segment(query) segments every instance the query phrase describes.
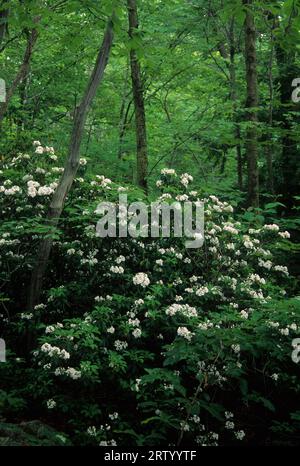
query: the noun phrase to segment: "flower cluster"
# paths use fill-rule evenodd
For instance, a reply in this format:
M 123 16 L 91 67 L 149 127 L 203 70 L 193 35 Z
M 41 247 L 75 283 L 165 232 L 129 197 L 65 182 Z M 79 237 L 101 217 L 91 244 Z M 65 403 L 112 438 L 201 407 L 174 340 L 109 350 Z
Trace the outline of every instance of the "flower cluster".
M 196 190 L 188 191 L 193 177 L 186 173 L 176 175 L 173 169 L 163 169 L 157 184 L 162 188 L 158 201 L 184 201 L 203 202 L 205 207 L 205 241 L 202 248 L 187 251 L 182 238 L 96 238 L 94 211 L 101 198 L 116 203 L 120 192 L 127 191 L 130 196 L 136 195 L 130 187 L 117 186 L 106 176 L 85 172 L 86 159 L 80 160 L 80 173 L 66 201 L 66 208 L 53 242 L 47 278 L 40 303 L 29 313 L 14 296 L 16 283 L 22 287 L 32 268 L 36 251 L 28 245 L 38 243 L 41 232 L 39 225 L 45 214 L 63 168 L 50 166 L 54 153 L 35 141 L 36 155 L 18 154 L 1 174 L 0 200 L 5 219 L 0 233 L 1 269 L 9 314 L 20 334 L 37 323 L 38 344 L 33 363 L 35 378 L 28 386 L 36 388 L 36 402 L 51 420 L 52 410 L 61 415 L 62 424 L 69 425 L 76 442 L 106 445 L 155 442 L 159 431 L 159 441 L 169 442 L 181 435 L 187 444 L 210 445 L 247 441 L 249 426 L 245 419 L 259 408 L 259 415 L 287 394 L 296 413 L 297 385 L 291 367 L 291 341 L 298 336 L 300 326 L 298 301 L 290 303 L 288 268 L 278 261 L 280 245 L 288 244 L 289 234 L 273 223 L 250 228 L 226 200 L 211 195 L 202 199 Z M 278 420 L 276 409 L 265 416 L 269 434 Z M 3 314 L 3 324 L 9 326 L 9 319 Z M 74 407 L 78 404 L 80 409 L 74 418 Z M 120 209 L 119 215 L 123 218 L 125 213 Z
M 133 276 L 133 284 L 139 286 L 143 287 L 141 288 L 145 288 L 150 285 L 150 280 L 147 274 L 142 272 L 140 272 Z
M 65 360 L 70 359 L 70 354 L 64 349 L 59 349 L 61 348 L 54 346 L 50 346 L 52 345 L 48 343 L 44 343 L 41 348 L 41 350 L 42 352 L 47 354 L 49 357 L 53 357 L 56 356 L 60 358 Z

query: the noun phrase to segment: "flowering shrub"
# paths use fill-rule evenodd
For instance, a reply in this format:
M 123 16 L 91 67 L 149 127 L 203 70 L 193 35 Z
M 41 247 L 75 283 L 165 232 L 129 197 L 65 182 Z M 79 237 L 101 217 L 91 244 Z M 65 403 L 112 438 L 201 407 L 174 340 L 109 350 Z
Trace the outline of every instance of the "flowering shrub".
M 83 175 L 89 165 L 83 160 L 58 229 L 51 232 L 55 240 L 41 303 L 31 312 L 26 312 L 25 292 L 34 261 L 38 240 L 46 231 L 43 223 L 50 197 L 57 184 L 62 169 L 52 148 L 45 148 L 36 140 L 34 155 L 20 154 L 8 163 L 1 172 L 0 201 L 5 220 L 1 227 L 1 280 L 5 283 L 3 329 L 17 358 L 0 369 L 4 383 L 2 404 L 7 416 L 12 412 L 7 390 L 12 389 L 9 373 L 27 380 L 27 390 L 15 383 L 13 390 L 22 413 L 39 413 L 50 424 L 64 426 L 65 432 L 77 444 L 130 445 L 217 445 L 259 442 L 296 442 L 300 418 L 297 403 L 300 387 L 298 366 L 291 360 L 292 342 L 300 333 L 300 301 L 288 297 L 291 280 L 287 268 L 275 260 L 279 244 L 288 242 L 289 235 L 276 225 L 248 224 L 238 221 L 230 204 L 213 196 L 200 198 L 197 191 L 190 191 L 191 176 L 185 173 L 179 176 L 171 169 L 163 170 L 156 186 L 161 190 L 158 201 L 203 201 L 205 206 L 205 243 L 201 249 L 185 249 L 184 238 L 97 238 L 95 232 L 97 217 L 95 210 L 100 200 L 117 201 L 118 193 L 126 191 L 129 199 L 144 198 L 142 194 L 129 187 L 119 187 L 103 176 Z M 283 396 L 287 401 L 286 410 L 281 409 Z

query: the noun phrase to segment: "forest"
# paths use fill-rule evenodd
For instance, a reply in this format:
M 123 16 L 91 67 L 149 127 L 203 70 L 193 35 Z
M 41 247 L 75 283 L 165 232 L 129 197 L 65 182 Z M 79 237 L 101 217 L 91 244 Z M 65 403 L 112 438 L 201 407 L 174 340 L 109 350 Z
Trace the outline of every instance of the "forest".
M 300 446 L 300 181 L 300 0 L 0 0 L 0 441 L 0 446 L 160 447 Z

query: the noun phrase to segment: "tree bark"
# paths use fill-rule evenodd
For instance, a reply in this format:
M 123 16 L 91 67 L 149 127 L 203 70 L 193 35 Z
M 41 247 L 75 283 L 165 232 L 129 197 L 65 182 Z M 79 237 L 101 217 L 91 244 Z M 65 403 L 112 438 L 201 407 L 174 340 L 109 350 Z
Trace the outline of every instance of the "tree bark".
M 118 158 L 122 160 L 123 154 L 123 143 L 127 125 L 128 112 L 129 113 L 132 101 L 130 101 L 127 105 L 128 91 L 129 66 L 129 61 L 126 66 L 126 68 L 124 78 L 124 86 L 121 104 L 120 110 L 119 129 L 119 137 Z
M 295 203 L 294 196 L 299 195 L 299 178 L 300 174 L 299 163 L 299 152 L 296 133 L 296 126 L 299 125 L 299 103 L 292 102 L 292 83 L 295 78 L 299 77 L 300 69 L 296 59 L 296 55 L 295 48 L 289 49 L 285 48 L 282 42 L 292 26 L 290 25 L 283 31 L 283 35 L 276 36 L 275 45 L 275 50 L 279 74 L 278 82 L 279 80 L 280 109 L 275 119 L 281 122 L 282 134 L 282 151 L 279 166 L 281 178 L 278 184 L 278 190 L 282 195 L 282 201 L 285 205 L 287 214 L 291 213 Z M 291 20 L 295 17 L 298 11 L 291 11 Z M 277 17 L 276 25 L 279 31 L 281 26 Z
M 268 76 L 269 98 L 270 101 L 269 106 L 269 118 L 268 120 L 269 128 L 267 132 L 266 160 L 267 164 L 267 185 L 268 193 L 274 194 L 274 184 L 273 161 L 273 143 L 272 139 L 273 115 L 274 88 L 273 79 L 273 71 L 274 49 L 274 36 L 273 32 L 275 27 L 275 22 L 273 16 L 272 18 L 273 24 L 271 25 L 270 38 L 271 47 L 270 54 Z
M 36 28 L 34 28 L 31 30 L 26 32 L 27 38 L 27 43 L 22 63 L 16 76 L 12 84 L 7 91 L 6 96 L 6 100 L 0 107 L 0 126 L 4 118 L 11 98 L 22 81 L 26 78 L 28 71 L 33 49 L 37 40 L 38 36 L 38 32 Z M 37 17 L 33 20 L 36 24 L 40 22 L 41 17 Z
M 0 13 L 0 46 L 1 44 L 8 32 L 8 23 L 9 9 L 7 8 L 3 9 L 3 6 L 4 2 L 2 1 L 0 5 L 1 10 Z
M 259 183 L 258 160 L 257 123 L 258 119 L 257 114 L 258 99 L 257 76 L 256 45 L 256 32 L 254 18 L 251 8 L 253 3 L 252 0 L 242 0 L 246 8 L 245 31 L 245 53 L 246 75 L 247 89 L 246 112 L 246 117 L 249 125 L 246 136 L 246 150 L 248 173 L 248 197 L 247 201 L 249 206 L 255 207 L 259 207 Z
M 238 182 L 238 187 L 241 192 L 243 189 L 243 167 L 242 152 L 240 140 L 241 140 L 240 127 L 238 122 L 237 111 L 237 87 L 236 78 L 235 55 L 236 51 L 235 49 L 234 26 L 234 18 L 232 18 L 229 30 L 230 61 L 229 72 L 230 77 L 231 93 L 231 99 L 233 103 L 234 134 L 236 141 L 237 139 L 236 146 L 237 174 Z
M 47 216 L 46 223 L 49 229 L 45 238 L 41 240 L 38 250 L 37 259 L 32 273 L 29 294 L 28 307 L 31 311 L 39 301 L 43 280 L 51 250 L 53 241 L 51 233 L 55 230 L 62 212 L 66 198 L 71 187 L 79 166 L 80 156 L 80 148 L 84 131 L 84 127 L 88 111 L 95 96 L 100 83 L 101 83 L 104 73 L 108 61 L 113 40 L 113 19 L 110 19 L 108 23 L 92 74 L 81 102 L 77 108 L 75 114 L 69 149 L 63 173 L 59 183 L 53 195 Z
M 130 56 L 131 76 L 135 110 L 136 130 L 137 158 L 137 183 L 143 190 L 147 191 L 148 160 L 147 149 L 146 121 L 144 100 L 143 85 L 140 66 L 136 51 L 132 45 L 130 52 Z M 128 33 L 131 40 L 137 37 L 138 23 L 137 5 L 135 0 L 127 0 L 127 4 L 129 25 L 129 29 Z

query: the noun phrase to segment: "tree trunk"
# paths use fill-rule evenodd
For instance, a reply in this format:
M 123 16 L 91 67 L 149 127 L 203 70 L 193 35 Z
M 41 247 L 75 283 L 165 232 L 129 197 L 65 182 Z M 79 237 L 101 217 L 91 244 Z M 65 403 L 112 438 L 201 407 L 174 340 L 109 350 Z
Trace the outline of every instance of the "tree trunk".
M 235 49 L 234 26 L 234 19 L 232 18 L 229 31 L 230 58 L 230 64 L 229 68 L 231 91 L 231 100 L 233 101 L 234 123 L 234 136 L 237 141 L 236 146 L 237 172 L 238 184 L 239 191 L 243 191 L 243 167 L 242 152 L 240 140 L 241 139 L 240 128 L 238 121 L 237 114 L 237 86 L 236 79 L 235 56 Z
M 0 46 L 1 44 L 8 32 L 8 21 L 9 9 L 5 8 L 4 10 L 3 7 L 4 2 L 2 1 L 0 5 L 1 10 L 0 13 Z
M 124 78 L 124 86 L 122 98 L 120 111 L 119 128 L 119 137 L 118 158 L 122 160 L 123 154 L 123 145 L 125 133 L 126 131 L 128 114 L 130 110 L 131 104 L 131 100 L 126 106 L 128 95 L 128 89 L 129 67 L 129 63 L 127 63 Z
M 269 128 L 267 132 L 266 160 L 267 164 L 267 185 L 268 193 L 274 194 L 274 185 L 273 162 L 273 143 L 272 139 L 273 115 L 274 88 L 273 81 L 273 70 L 274 48 L 274 38 L 273 31 L 275 27 L 275 22 L 273 17 L 273 23 L 271 27 L 270 38 L 271 46 L 269 64 L 268 78 L 269 96 L 270 103 L 269 106 Z
M 130 60 L 132 85 L 135 109 L 136 131 L 137 153 L 137 184 L 147 192 L 148 157 L 147 152 L 146 120 L 145 111 L 143 89 L 143 85 L 141 77 L 141 71 L 139 62 L 136 51 L 132 45 L 130 52 Z M 129 36 L 131 40 L 137 37 L 138 22 L 137 7 L 136 0 L 127 0 L 128 15 L 129 23 Z
M 108 61 L 113 40 L 113 20 L 111 19 L 108 24 L 98 56 L 91 76 L 84 95 L 80 104 L 77 108 L 75 113 L 73 127 L 68 154 L 65 164 L 64 171 L 57 188 L 53 195 L 47 216 L 46 224 L 48 225 L 49 229 L 45 238 L 41 240 L 38 250 L 37 258 L 35 266 L 33 270 L 29 290 L 29 298 L 28 307 L 31 311 L 39 301 L 43 280 L 51 250 L 53 241 L 51 233 L 55 230 L 62 212 L 67 195 L 71 187 L 79 166 L 80 154 L 80 148 L 87 114 L 103 76 Z
M 286 206 L 287 213 L 291 212 L 295 203 L 293 197 L 299 195 L 299 178 L 300 174 L 299 163 L 299 153 L 297 141 L 296 128 L 299 124 L 299 104 L 292 101 L 292 83 L 295 78 L 299 77 L 300 69 L 297 63 L 295 49 L 287 50 L 282 42 L 283 38 L 279 35 L 275 42 L 275 50 L 279 73 L 279 91 L 281 107 L 276 119 L 281 122 L 282 134 L 282 151 L 279 166 L 281 176 L 281 180 L 278 187 L 280 192 L 283 196 L 282 201 Z M 284 32 L 286 36 L 289 32 L 289 28 L 288 26 Z M 297 12 L 291 12 L 291 18 L 295 16 Z M 280 28 L 278 17 L 276 26 Z
M 22 81 L 26 78 L 28 71 L 33 49 L 37 40 L 38 36 L 38 32 L 36 28 L 35 28 L 30 31 L 27 31 L 27 44 L 22 63 L 16 76 L 12 84 L 7 91 L 6 96 L 6 100 L 0 107 L 0 125 L 1 125 L 8 107 L 11 98 Z M 33 20 L 36 24 L 40 21 L 41 17 L 37 17 Z
M 258 98 L 257 79 L 256 46 L 256 32 L 254 18 L 253 14 L 251 10 L 252 4 L 252 0 L 242 0 L 246 8 L 245 33 L 245 52 L 246 74 L 247 89 L 246 112 L 246 117 L 249 125 L 246 136 L 246 151 L 248 171 L 248 197 L 247 201 L 249 206 L 255 207 L 259 207 L 259 184 L 258 161 L 258 153 L 257 130 L 256 124 L 258 120 L 257 115 Z

